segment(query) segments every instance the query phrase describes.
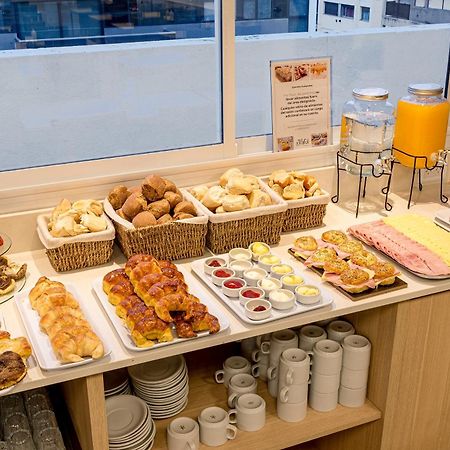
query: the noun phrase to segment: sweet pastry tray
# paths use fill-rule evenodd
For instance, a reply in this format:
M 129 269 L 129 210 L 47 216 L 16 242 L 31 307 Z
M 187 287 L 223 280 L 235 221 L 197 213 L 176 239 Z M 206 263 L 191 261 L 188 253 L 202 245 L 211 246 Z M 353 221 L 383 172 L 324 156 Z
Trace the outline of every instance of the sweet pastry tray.
M 210 290 L 214 292 L 221 302 L 231 310 L 238 318 L 246 323 L 253 325 L 257 325 L 278 320 L 295 315 L 304 313 L 333 304 L 333 296 L 331 291 L 321 285 L 319 286 L 317 282 L 311 278 L 306 274 L 302 272 L 301 276 L 304 278 L 306 284 L 316 285 L 320 290 L 322 294 L 322 298 L 317 304 L 305 305 L 295 302 L 294 307 L 288 310 L 280 310 L 272 309 L 270 318 L 255 321 L 249 318 L 245 315 L 245 311 L 238 298 L 231 298 L 225 295 L 219 286 L 217 286 L 212 282 L 211 277 L 204 272 L 204 261 L 210 257 L 194 261 L 190 266 L 193 272 Z M 216 256 L 225 259 L 229 257 L 225 254 Z
M 96 319 L 95 314 L 85 305 L 91 300 L 80 295 L 74 285 L 70 283 L 65 283 L 66 288 L 75 298 L 78 302 L 81 310 L 94 331 L 101 340 L 104 347 L 104 355 L 102 358 L 95 360 L 91 357 L 84 358 L 83 361 L 68 363 L 63 363 L 58 360 L 52 348 L 48 335 L 41 330 L 39 324 L 40 318 L 38 312 L 32 309 L 28 296 L 29 290 L 19 294 L 16 299 L 18 310 L 23 322 L 35 356 L 41 369 L 49 371 L 69 369 L 83 365 L 100 361 L 109 355 L 112 352 L 108 345 L 108 337 L 96 323 Z
M 373 289 L 369 289 L 369 290 L 358 293 L 352 293 L 348 292 L 341 287 L 340 286 L 336 286 L 331 283 L 330 284 L 341 293 L 350 299 L 356 301 L 374 297 L 375 296 L 386 293 L 395 291 L 401 289 L 405 288 L 409 285 L 407 283 L 398 277 L 397 276 L 393 284 L 384 286 L 380 285 Z M 307 260 L 299 254 L 291 247 L 288 251 L 292 256 L 303 263 Z M 323 269 L 312 266 L 308 268 L 320 276 L 323 274 Z
M 108 297 L 103 290 L 103 277 L 97 277 L 94 281 L 92 286 L 99 300 L 101 305 L 125 348 L 135 352 L 146 351 L 194 339 L 209 337 L 209 332 L 199 332 L 196 337 L 192 338 L 178 338 L 174 329 L 172 331 L 174 337 L 173 341 L 160 343 L 155 343 L 154 346 L 141 348 L 136 346 L 132 339 L 129 331 L 121 318 L 116 314 L 114 306 L 108 301 Z M 228 329 L 230 324 L 227 318 L 219 309 L 215 307 L 214 302 L 209 299 L 200 293 L 196 293 L 195 286 L 189 286 L 189 292 L 200 298 L 202 303 L 208 307 L 208 311 L 218 319 L 220 324 L 220 329 L 217 334 L 221 333 Z M 184 271 L 179 266 L 177 270 Z

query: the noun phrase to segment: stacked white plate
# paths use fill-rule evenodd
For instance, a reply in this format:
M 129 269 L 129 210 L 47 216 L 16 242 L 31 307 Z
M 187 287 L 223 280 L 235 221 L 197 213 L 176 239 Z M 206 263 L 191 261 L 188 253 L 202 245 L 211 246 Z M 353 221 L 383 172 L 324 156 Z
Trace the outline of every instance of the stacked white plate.
M 145 402 L 139 398 L 132 395 L 120 395 L 118 396 L 112 396 L 106 399 L 106 409 L 108 429 L 109 447 L 110 450 L 148 450 L 152 448 L 156 432 L 156 428 L 149 408 Z
M 139 365 L 130 367 L 128 370 L 131 378 L 135 395 L 143 399 L 149 406 L 154 419 L 163 419 L 171 417 L 177 414 L 184 409 L 188 402 L 189 384 L 187 368 L 184 357 L 180 355 Z
M 113 371 L 104 373 L 103 377 L 104 379 L 104 387 L 105 397 L 107 398 L 114 395 L 131 395 L 131 387 L 129 381 L 128 373 L 126 369 L 119 369 Z

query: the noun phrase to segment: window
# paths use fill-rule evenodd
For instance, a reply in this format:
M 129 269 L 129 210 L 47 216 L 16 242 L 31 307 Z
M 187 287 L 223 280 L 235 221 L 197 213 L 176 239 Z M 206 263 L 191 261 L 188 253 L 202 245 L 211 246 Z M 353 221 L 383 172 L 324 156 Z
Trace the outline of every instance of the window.
M 352 18 L 353 20 L 354 16 L 354 5 L 341 4 L 340 15 L 341 17 Z
M 328 2 L 325 1 L 324 4 L 324 14 L 335 16 L 338 16 L 338 11 L 339 5 L 338 3 Z
M 360 20 L 362 21 L 369 22 L 370 20 L 370 9 L 371 8 L 362 6 L 361 9 L 361 16 Z

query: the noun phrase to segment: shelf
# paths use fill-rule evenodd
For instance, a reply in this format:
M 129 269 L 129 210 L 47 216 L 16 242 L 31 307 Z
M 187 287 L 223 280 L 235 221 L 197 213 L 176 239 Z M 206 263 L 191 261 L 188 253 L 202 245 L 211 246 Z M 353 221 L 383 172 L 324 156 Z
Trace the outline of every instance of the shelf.
M 258 393 L 266 400 L 266 426 L 258 432 L 244 432 L 239 430 L 235 440 L 228 441 L 225 448 L 240 450 L 256 450 L 285 448 L 377 420 L 381 418 L 381 412 L 368 400 L 361 408 L 347 408 L 339 405 L 335 410 L 327 413 L 320 413 L 309 408 L 306 418 L 302 422 L 288 423 L 279 419 L 276 414 L 276 400 L 269 395 L 266 383 L 258 381 Z M 210 406 L 220 406 L 226 410 L 230 409 L 226 405 L 227 390 L 223 385 L 215 383 L 213 376 L 214 372 L 220 365 L 211 364 L 212 354 L 204 352 L 197 352 L 190 358 L 188 354 L 187 360 L 189 369 L 189 382 L 190 390 L 188 407 L 177 416 L 187 416 L 196 419 L 203 408 Z M 168 425 L 174 418 L 155 421 L 157 428 L 154 450 L 161 450 L 166 448 L 166 429 Z M 201 444 L 200 449 L 210 448 Z M 204 358 L 197 358 L 203 353 Z M 208 361 L 207 367 L 205 369 L 205 361 Z M 200 364 L 200 360 L 204 361 Z

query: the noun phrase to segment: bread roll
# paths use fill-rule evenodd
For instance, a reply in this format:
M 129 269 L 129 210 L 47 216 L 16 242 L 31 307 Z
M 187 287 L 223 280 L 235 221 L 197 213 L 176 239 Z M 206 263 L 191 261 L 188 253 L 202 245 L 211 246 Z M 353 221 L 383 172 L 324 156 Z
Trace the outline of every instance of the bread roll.
M 145 178 L 141 185 L 143 196 L 150 202 L 153 202 L 162 199 L 166 189 L 166 184 L 164 180 L 160 177 L 156 175 L 150 175 Z
M 131 221 L 129 217 L 125 215 L 122 209 L 121 208 L 116 211 L 116 212 L 119 216 L 120 217 L 124 219 L 124 220 Z
M 177 188 L 175 184 L 171 181 L 165 178 L 162 178 L 165 184 L 165 192 L 177 192 Z
M 118 185 L 112 189 L 108 196 L 108 200 L 113 208 L 116 210 L 122 207 L 122 206 L 126 200 L 131 194 L 125 185 Z
M 306 191 L 306 196 L 309 197 L 314 195 L 315 193 L 319 188 L 319 184 L 320 183 L 316 182 Z
M 225 213 L 226 212 L 223 207 L 224 206 L 218 206 L 220 207 L 216 208 L 215 213 L 217 214 L 221 213 Z
M 191 194 L 197 199 L 197 200 L 202 201 L 202 200 L 207 192 L 208 192 L 208 187 L 205 185 L 200 185 L 190 189 Z
M 259 188 L 259 184 L 258 180 L 255 176 L 249 175 L 235 175 L 230 177 L 226 186 L 227 189 L 230 194 L 235 195 L 250 194 L 254 190 Z
M 177 214 L 173 217 L 174 220 L 178 220 L 189 219 L 195 217 L 191 214 L 185 213 L 183 212 L 181 212 Z
M 317 179 L 313 176 L 306 175 L 304 182 L 304 186 L 307 191 L 311 189 L 312 186 L 316 183 L 317 183 Z
M 280 186 L 276 184 L 272 184 L 274 185 L 271 187 L 273 191 L 275 191 L 278 195 L 282 196 L 283 190 L 284 189 Z
M 69 211 L 71 208 L 71 202 L 67 199 L 62 199 L 58 204 L 53 210 L 51 214 L 51 217 L 49 221 L 48 226 L 49 231 L 51 230 L 58 217 L 63 213 Z
M 90 212 L 88 212 L 81 215 L 80 219 L 80 223 L 90 231 L 93 232 L 105 231 L 107 227 L 107 223 L 104 217 L 94 214 Z
M 175 206 L 174 210 L 174 214 L 176 215 L 180 213 L 192 214 L 190 215 L 195 216 L 196 216 L 197 212 L 195 207 L 192 202 L 188 201 L 182 201 Z
M 147 208 L 147 203 L 145 199 L 142 194 L 132 193 L 127 199 L 121 208 L 124 214 L 132 220 L 136 215 L 142 211 Z
M 225 197 L 226 193 L 225 189 L 220 186 L 213 186 L 208 189 L 201 202 L 208 208 L 213 211 L 218 207 L 222 205 L 224 197 Z
M 175 206 L 183 200 L 183 197 L 177 193 L 172 191 L 166 191 L 164 195 L 164 199 L 165 199 L 169 202 L 171 209 L 175 208 Z
M 135 193 L 142 194 L 142 190 L 141 185 L 137 185 L 139 186 L 133 186 L 129 188 L 128 189 L 128 190 L 130 193 L 131 194 Z
M 282 195 L 284 199 L 289 200 L 293 200 L 300 199 L 305 197 L 305 190 L 302 184 L 294 183 L 285 187 L 283 190 Z
M 150 203 L 148 206 L 147 210 L 153 214 L 156 219 L 157 219 L 170 212 L 171 208 L 169 201 L 167 199 L 163 199 Z
M 155 217 L 151 212 L 147 211 L 143 211 L 138 214 L 133 218 L 132 223 L 135 227 L 136 228 L 140 228 L 148 226 L 156 225 L 157 221 Z
M 244 195 L 239 195 L 227 194 L 224 198 L 222 206 L 225 212 L 239 211 L 250 208 L 250 204 L 248 198 Z
M 158 225 L 159 224 L 169 223 L 173 221 L 173 219 L 171 215 L 170 214 L 166 214 L 162 216 L 157 220 Z
M 303 183 L 304 181 L 307 176 L 305 173 L 297 171 L 292 171 L 288 173 L 292 176 L 293 180 L 294 178 L 294 182 L 297 181 L 301 181 L 303 185 Z
M 248 197 L 250 208 L 254 208 L 264 206 L 270 205 L 272 204 L 272 200 L 269 194 L 263 191 L 258 189 L 253 191 L 252 192 Z
M 230 177 L 237 175 L 242 176 L 244 175 L 242 171 L 240 169 L 236 168 L 230 168 L 224 173 L 222 175 L 219 180 L 219 184 L 220 186 L 225 187 L 226 186 L 228 182 Z
M 291 175 L 286 171 L 282 170 L 279 170 L 272 173 L 271 178 L 272 178 L 274 183 L 279 185 L 280 187 L 284 188 L 289 185 L 293 182 L 293 179 Z

